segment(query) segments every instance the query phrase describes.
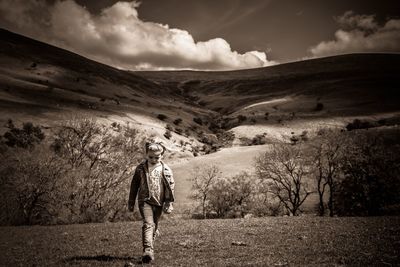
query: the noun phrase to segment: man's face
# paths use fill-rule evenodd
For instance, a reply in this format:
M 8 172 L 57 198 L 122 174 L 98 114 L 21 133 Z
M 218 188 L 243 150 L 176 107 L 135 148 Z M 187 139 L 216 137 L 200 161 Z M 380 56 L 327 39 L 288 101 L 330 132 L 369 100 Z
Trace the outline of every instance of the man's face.
M 160 163 L 160 162 L 162 158 L 162 152 L 160 151 L 150 151 L 148 152 L 146 157 L 149 163 L 153 165 L 159 163 Z

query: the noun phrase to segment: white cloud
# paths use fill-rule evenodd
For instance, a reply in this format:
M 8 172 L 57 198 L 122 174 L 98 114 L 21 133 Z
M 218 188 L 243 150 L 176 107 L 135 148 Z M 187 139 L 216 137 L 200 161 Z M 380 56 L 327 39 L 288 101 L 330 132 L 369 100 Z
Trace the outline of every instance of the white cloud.
M 387 21 L 382 25 L 380 26 L 373 15 L 357 15 L 350 11 L 346 11 L 342 16 L 335 18 L 341 28 L 335 32 L 335 40 L 329 41 L 324 41 L 309 49 L 312 55 L 317 57 L 349 53 L 370 52 L 386 52 L 395 53 L 400 52 L 400 20 L 392 19 Z
M 144 22 L 138 17 L 138 2 L 118 2 L 112 6 L 105 9 L 98 15 L 91 14 L 88 10 L 71 0 L 61 1 L 57 0 L 53 5 L 46 5 L 44 0 L 29 1 L 17 0 L 0 0 L 0 15 L 7 14 L 0 19 L 1 26 L 9 29 L 70 50 L 103 63 L 126 69 L 184 69 L 217 70 L 240 69 L 268 66 L 275 63 L 268 61 L 264 52 L 252 51 L 241 54 L 232 50 L 229 44 L 223 39 L 217 38 L 202 42 L 196 42 L 187 31 L 171 28 L 167 25 L 151 22 Z

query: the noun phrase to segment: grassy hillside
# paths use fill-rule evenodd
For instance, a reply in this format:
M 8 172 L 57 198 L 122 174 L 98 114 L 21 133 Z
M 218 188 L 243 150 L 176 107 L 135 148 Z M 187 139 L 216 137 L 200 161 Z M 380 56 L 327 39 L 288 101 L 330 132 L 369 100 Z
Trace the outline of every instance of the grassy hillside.
M 178 71 L 160 72 L 137 72 L 135 73 L 161 84 L 178 83 L 187 93 L 198 97 L 198 101 L 204 101 L 205 106 L 228 114 L 239 110 L 244 107 L 258 102 L 275 100 L 290 96 L 292 101 L 275 104 L 276 109 L 292 112 L 311 113 L 317 102 L 322 102 L 330 114 L 323 115 L 356 115 L 368 113 L 384 112 L 398 110 L 399 92 L 400 82 L 398 78 L 400 74 L 400 54 L 352 54 L 339 56 L 301 61 L 263 68 L 237 71 L 211 72 Z
M 325 217 L 274 217 L 259 219 L 221 220 L 185 220 L 181 221 L 169 220 L 165 216 L 160 225 L 161 236 L 156 242 L 156 257 L 153 266 L 396 266 L 400 264 L 398 249 L 400 238 L 400 217 L 346 218 L 323 218 Z M 0 266 L 122 266 L 127 262 L 133 262 L 136 266 L 140 266 L 141 246 L 141 222 L 74 225 L 67 226 L 0 227 Z
M 267 144 L 262 146 L 238 147 L 226 148 L 214 153 L 194 158 L 179 160 L 173 162 L 170 165 L 173 171 L 176 182 L 176 195 L 177 199 L 176 204 L 176 208 L 179 213 L 183 212 L 188 208 L 192 208 L 196 205 L 189 197 L 191 190 L 191 186 L 192 184 L 190 180 L 193 174 L 193 170 L 197 167 L 207 168 L 207 166 L 216 165 L 220 169 L 222 177 L 230 177 L 239 174 L 244 171 L 250 174 L 254 172 L 254 158 L 259 154 L 266 151 L 269 147 Z
M 194 116 L 211 113 L 209 111 L 188 105 L 181 96 L 170 92 L 167 87 L 163 87 L 140 76 L 93 61 L 76 54 L 5 30 L 0 29 L 0 125 L 4 125 L 7 119 L 13 119 L 17 124 L 28 121 L 40 124 L 48 129 L 63 120 L 72 118 L 93 117 L 107 124 L 117 122 L 122 124 L 127 123 L 144 131 L 149 135 L 153 133 L 162 137 L 167 123 L 171 124 L 177 117 L 182 119 L 181 129 L 189 128 Z M 188 141 L 186 137 L 173 133 L 173 138 L 177 143 L 181 140 Z M 163 121 L 157 118 L 160 113 L 168 117 Z M 0 128 L 0 133 L 4 132 L 5 128 Z
M 238 137 L 243 136 L 252 137 L 256 134 L 268 133 L 271 137 L 279 139 L 281 135 L 288 135 L 292 132 L 306 129 L 332 125 L 341 127 L 356 117 L 373 116 L 380 118 L 391 116 L 399 116 L 400 54 L 354 54 L 301 61 L 263 68 L 236 71 L 210 72 L 185 71 L 131 72 L 116 69 L 88 59 L 68 51 L 4 30 L 0 30 L 0 110 L 2 114 L 0 121 L 2 125 L 9 117 L 18 122 L 33 121 L 46 126 L 73 116 L 95 117 L 107 122 L 128 122 L 151 133 L 161 136 L 165 133 L 165 127 L 179 117 L 182 121 L 171 143 L 188 142 L 190 137 L 198 138 L 199 131 L 209 132 L 209 124 L 199 125 L 193 122 L 193 118 L 200 117 L 207 123 L 211 116 L 229 121 L 226 128 L 231 129 Z M 158 114 L 166 115 L 167 119 L 163 121 L 157 119 Z M 236 123 L 239 115 L 246 116 L 246 120 Z M 186 137 L 182 135 L 181 131 L 186 131 Z

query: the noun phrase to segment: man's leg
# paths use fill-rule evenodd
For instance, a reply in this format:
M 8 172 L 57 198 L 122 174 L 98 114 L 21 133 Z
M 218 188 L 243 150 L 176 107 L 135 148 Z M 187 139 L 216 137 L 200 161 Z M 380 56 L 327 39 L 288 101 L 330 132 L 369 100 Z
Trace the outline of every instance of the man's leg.
M 143 251 L 145 252 L 151 250 L 152 253 L 153 249 L 153 235 L 155 230 L 155 226 L 153 213 L 153 209 L 152 205 L 150 205 L 144 202 L 139 204 L 139 210 L 142 218 L 143 224 L 142 229 L 142 233 Z
M 155 238 L 158 230 L 158 223 L 160 219 L 162 214 L 163 208 L 162 206 L 153 206 L 153 218 L 155 226 L 154 231 L 153 238 L 153 242 Z

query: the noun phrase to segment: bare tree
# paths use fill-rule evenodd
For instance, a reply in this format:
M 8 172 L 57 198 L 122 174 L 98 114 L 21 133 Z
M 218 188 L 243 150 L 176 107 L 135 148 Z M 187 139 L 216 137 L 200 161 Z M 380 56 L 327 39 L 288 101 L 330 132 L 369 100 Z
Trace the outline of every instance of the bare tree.
M 328 190 L 329 195 L 327 208 L 328 207 L 330 216 L 334 216 L 334 198 L 336 187 L 340 174 L 344 145 L 344 140 L 339 133 L 332 130 L 325 130 L 314 140 L 313 147 L 313 159 L 316 173 L 315 176 L 317 184 L 317 189 L 319 198 L 318 209 L 318 214 L 322 217 L 325 213 L 325 194 Z
M 138 151 L 140 151 L 140 141 L 137 130 L 128 127 L 119 127 L 116 131 L 101 125 L 90 119 L 73 120 L 61 125 L 58 132 L 56 132 L 53 147 L 57 154 L 66 160 L 69 164 L 68 178 L 65 182 L 65 190 L 66 196 L 64 202 L 75 221 L 81 222 L 102 221 L 107 218 L 114 221 L 126 206 L 125 204 L 128 192 L 130 176 L 132 169 L 137 163 L 141 155 Z
M 265 182 L 269 192 L 281 202 L 290 215 L 298 215 L 301 206 L 307 198 L 312 192 L 308 190 L 308 184 L 306 178 L 309 173 L 309 166 L 308 157 L 304 155 L 301 145 L 290 145 L 282 143 L 273 145 L 271 151 L 268 151 L 256 158 L 255 166 L 258 177 Z
M 209 196 L 210 191 L 212 187 L 220 177 L 220 172 L 219 168 L 215 165 L 210 165 L 212 166 L 208 166 L 198 167 L 194 168 L 191 179 L 192 183 L 192 193 L 191 198 L 199 202 L 202 209 L 203 218 L 206 218 L 207 214 L 207 203 Z

